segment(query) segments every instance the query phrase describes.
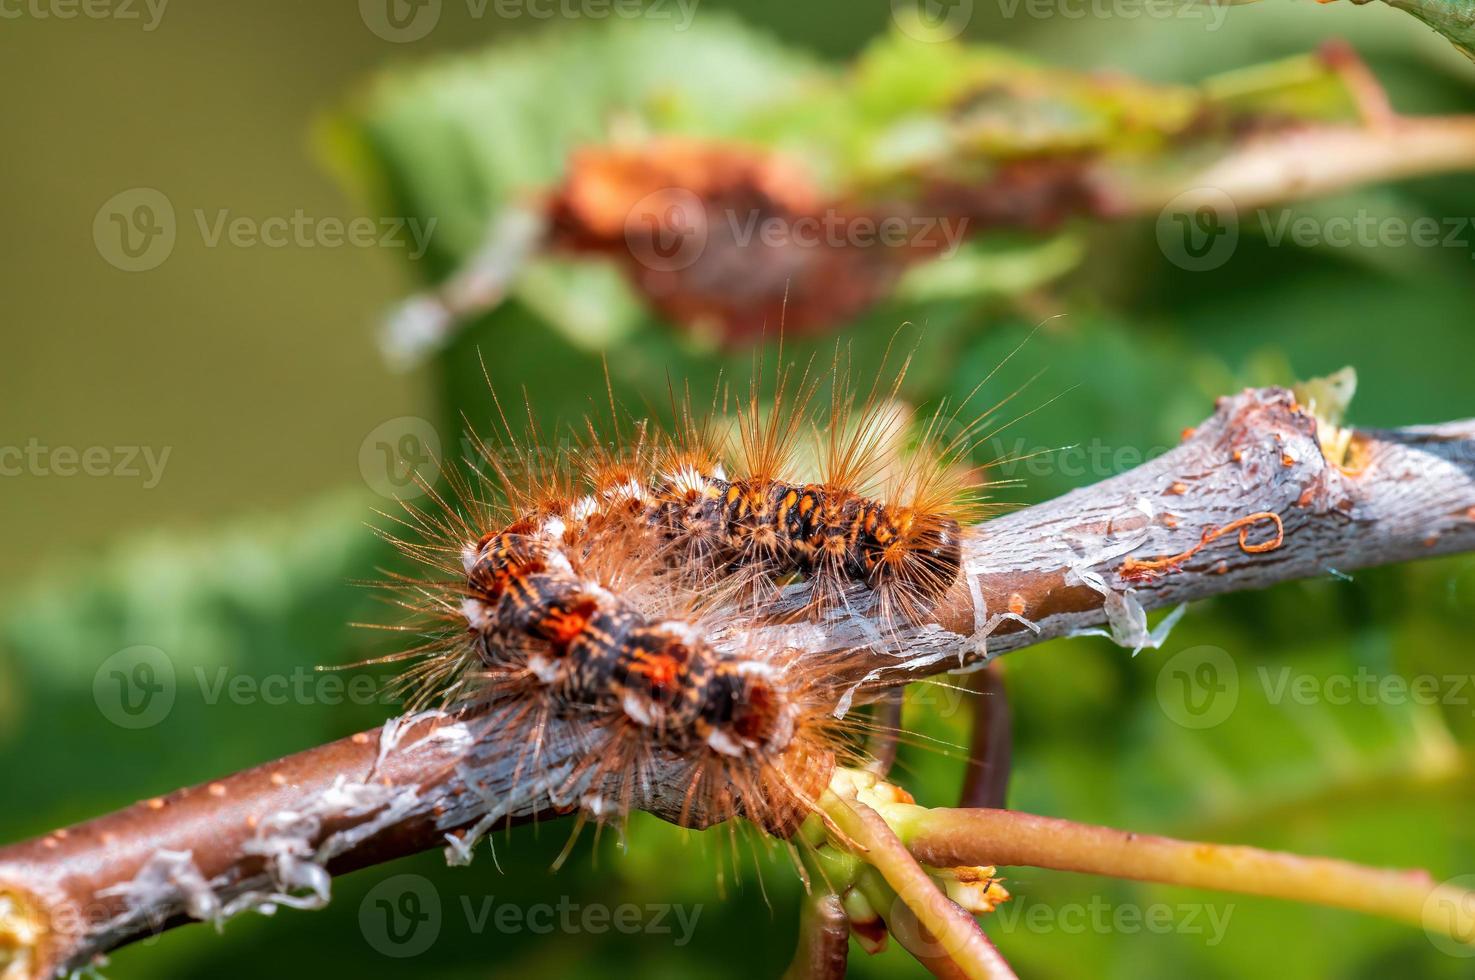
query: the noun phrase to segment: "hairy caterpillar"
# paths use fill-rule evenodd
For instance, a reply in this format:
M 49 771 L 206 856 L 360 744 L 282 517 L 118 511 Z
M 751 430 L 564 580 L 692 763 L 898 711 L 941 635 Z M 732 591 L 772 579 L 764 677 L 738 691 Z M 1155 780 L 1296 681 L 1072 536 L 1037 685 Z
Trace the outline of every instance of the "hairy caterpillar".
M 810 410 L 818 385 L 812 370 L 779 369 L 767 407 L 757 379 L 736 412 L 737 453 L 727 453 L 717 402 L 700 418 L 689 397 L 673 398 L 677 423 L 665 436 L 640 420 L 608 446 L 588 423 L 576 449 L 544 457 L 536 424 L 520 439 L 498 407 L 498 443 L 474 440 L 483 467 L 475 478 L 447 474 L 448 494 L 428 488 L 433 508 L 407 507 L 412 536 L 395 540 L 407 555 L 445 574 L 432 583 L 400 579 L 410 607 L 433 613 L 445 634 L 402 656 L 423 658 L 404 677 L 415 703 L 432 697 L 489 704 L 495 736 L 518 744 L 528 771 L 537 770 L 541 735 L 550 718 L 573 719 L 589 732 L 591 749 L 555 795 L 599 820 L 624 814 L 654 758 L 679 760 L 690 801 L 703 824 L 739 813 L 774 831 L 790 829 L 809 812 L 838 755 L 853 763 L 856 724 L 832 717 L 840 695 L 827 680 L 826 665 L 770 640 L 754 644 L 745 626 L 778 615 L 774 597 L 796 591 L 808 597 L 781 615 L 820 621 L 841 605 L 891 625 L 918 621 L 961 580 L 964 520 L 980 510 L 975 490 L 957 463 L 987 412 L 944 440 L 945 416 L 934 416 L 903 454 L 908 428 L 894 401 L 907 367 L 858 402 L 837 357 L 828 415 Z M 801 479 L 797 457 L 804 447 L 817 462 L 817 479 Z

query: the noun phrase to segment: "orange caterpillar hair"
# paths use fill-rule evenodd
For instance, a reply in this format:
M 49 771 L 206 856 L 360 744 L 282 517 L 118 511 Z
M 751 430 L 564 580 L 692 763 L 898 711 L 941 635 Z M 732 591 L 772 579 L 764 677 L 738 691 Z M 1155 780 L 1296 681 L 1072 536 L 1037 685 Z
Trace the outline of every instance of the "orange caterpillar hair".
M 552 718 L 571 721 L 587 734 L 590 749 L 554 794 L 599 820 L 627 813 L 656 761 L 677 765 L 688 798 L 679 823 L 706 823 L 740 813 L 778 834 L 790 831 L 810 812 L 839 755 L 855 762 L 851 725 L 832 716 L 841 695 L 814 656 L 756 643 L 747 627 L 773 615 L 770 599 L 781 586 L 796 586 L 810 597 L 786 615 L 818 618 L 842 604 L 886 623 L 917 622 L 962 579 L 963 521 L 979 509 L 956 464 L 977 421 L 944 443 L 939 419 L 926 426 L 909 458 L 897 453 L 906 427 L 894 400 L 906 368 L 857 402 L 836 357 L 836 383 L 825 419 L 809 410 L 817 387 L 811 370 L 780 369 L 767 412 L 756 380 L 736 417 L 738 452 L 729 460 L 715 410 L 699 418 L 687 396 L 678 401 L 674 434 L 657 436 L 643 420 L 608 446 L 588 424 L 577 449 L 543 456 L 535 423 L 520 441 L 498 406 L 499 446 L 475 439 L 482 468 L 474 479 L 447 473 L 448 494 L 427 487 L 432 507 L 406 506 L 409 537 L 393 539 L 404 553 L 439 573 L 433 581 L 396 580 L 406 605 L 438 620 L 443 632 L 403 658 L 420 658 L 403 677 L 414 706 L 436 696 L 450 703 L 481 702 L 501 739 L 513 739 L 534 771 L 542 735 Z M 820 473 L 816 481 L 799 480 L 794 457 L 809 435 Z

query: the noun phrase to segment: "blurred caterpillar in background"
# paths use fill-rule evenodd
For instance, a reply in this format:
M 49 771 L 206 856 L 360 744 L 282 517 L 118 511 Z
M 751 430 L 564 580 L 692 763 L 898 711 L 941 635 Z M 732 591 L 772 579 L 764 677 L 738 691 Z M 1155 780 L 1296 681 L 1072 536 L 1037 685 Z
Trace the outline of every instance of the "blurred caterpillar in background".
M 674 431 L 657 434 L 647 420 L 624 422 L 610 395 L 613 443 L 605 444 L 592 420 L 578 434 L 578 447 L 544 456 L 536 423 L 519 439 L 498 404 L 498 444 L 473 440 L 484 467 L 473 480 L 448 472 L 446 493 L 427 487 L 433 507 L 408 506 L 401 523 L 411 535 L 390 537 L 404 553 L 441 574 L 432 582 L 398 579 L 405 605 L 440 621 L 441 633 L 400 657 L 420 659 L 403 677 L 413 707 L 438 697 L 448 704 L 481 703 L 498 738 L 519 746 L 519 768 L 534 772 L 549 719 L 573 719 L 589 733 L 590 750 L 553 795 L 598 820 L 624 817 L 656 758 L 679 763 L 690 809 L 705 824 L 740 813 L 772 831 L 787 833 L 810 812 L 836 761 L 858 762 L 857 723 L 833 717 L 840 694 L 816 657 L 753 642 L 744 627 L 765 619 L 821 619 L 843 607 L 887 627 L 920 622 L 960 582 L 965 524 L 982 512 L 978 491 L 962 465 L 989 410 L 944 438 L 951 417 L 935 416 L 901 453 L 910 426 L 896 399 L 907 365 L 858 401 L 837 353 L 828 414 L 811 410 L 820 385 L 811 363 L 796 380 L 792 365 L 777 369 L 770 398 L 764 399 L 759 366 L 735 415 L 737 453 L 728 453 L 718 395 L 703 415 L 673 393 Z M 817 480 L 798 477 L 801 447 L 818 463 Z M 793 591 L 806 598 L 787 607 L 776 599 Z

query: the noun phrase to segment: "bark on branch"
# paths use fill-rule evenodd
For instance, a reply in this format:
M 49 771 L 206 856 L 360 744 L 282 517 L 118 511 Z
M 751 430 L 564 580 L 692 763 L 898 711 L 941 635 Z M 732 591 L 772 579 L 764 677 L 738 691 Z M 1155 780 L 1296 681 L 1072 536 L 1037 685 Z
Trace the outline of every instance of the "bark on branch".
M 1151 644 L 1144 611 L 1290 580 L 1475 548 L 1475 422 L 1351 434 L 1344 458 L 1326 459 L 1315 420 L 1287 390 L 1269 387 L 1220 400 L 1216 413 L 1173 450 L 1135 470 L 985 524 L 970 538 L 966 587 L 925 627 L 880 635 L 872 624 L 833 622 L 794 635 L 819 651 L 854 646 L 845 669 L 861 696 L 1054 637 L 1104 628 L 1127 646 Z M 492 825 L 566 811 L 578 800 L 566 784 L 574 763 L 589 750 L 574 730 L 551 728 L 534 773 L 521 770 L 520 747 L 481 737 L 474 715 L 429 712 L 219 780 L 148 801 L 81 825 L 0 850 L 0 977 L 10 980 L 74 969 L 131 940 L 192 919 L 218 919 L 269 903 L 314 907 L 327 900 L 329 877 L 440 845 L 455 859 L 469 859 L 469 844 Z M 685 804 L 684 787 L 657 779 L 632 804 L 674 820 Z
M 1475 420 L 1386 431 L 1350 432 L 1344 459 L 1326 459 L 1315 418 L 1285 389 L 1267 387 L 1219 400 L 1215 414 L 1171 451 L 1124 474 L 985 524 L 976 538 L 967 566 L 991 612 L 1020 612 L 1018 619 L 1001 622 L 989 642 L 990 655 L 1077 631 L 1108 627 L 1119 641 L 1134 645 L 1149 641 L 1140 612 L 1226 593 L 1263 588 L 1281 582 L 1475 549 Z M 974 602 L 960 600 L 941 614 L 943 622 L 960 631 L 975 627 Z M 1238 521 L 1267 514 L 1244 531 L 1219 537 L 1200 549 L 1206 538 Z

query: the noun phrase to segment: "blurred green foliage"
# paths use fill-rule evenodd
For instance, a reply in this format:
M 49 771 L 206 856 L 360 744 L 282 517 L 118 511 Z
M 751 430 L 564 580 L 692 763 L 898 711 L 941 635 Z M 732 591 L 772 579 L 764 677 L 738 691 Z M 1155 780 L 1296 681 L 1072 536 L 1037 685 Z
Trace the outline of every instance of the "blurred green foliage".
M 1430 868 L 1440 878 L 1475 869 L 1470 770 L 1475 690 L 1441 704 L 1299 702 L 1273 696 L 1280 670 L 1324 679 L 1354 674 L 1470 677 L 1475 561 L 1456 559 L 1297 584 L 1195 606 L 1162 649 L 1134 657 L 1098 638 L 1057 641 L 1009 658 L 1017 747 L 1012 806 L 1150 831 Z M 393 709 L 371 697 L 334 705 L 310 665 L 346 663 L 393 648 L 393 638 L 346 625 L 394 619 L 357 580 L 394 561 L 366 526 L 378 497 L 351 491 L 192 535 L 136 534 L 56 566 L 11 594 L 0 627 L 1 839 L 12 840 L 380 722 Z M 1388 426 L 1473 415 L 1470 250 L 1273 246 L 1247 221 L 1232 261 L 1212 273 L 1189 273 L 1166 260 L 1146 223 L 1083 230 L 1047 305 L 1066 314 L 1042 326 L 986 396 L 1003 396 L 1043 367 L 1048 371 L 1017 404 L 1033 413 L 983 448 L 982 457 L 1048 452 L 995 474 L 1021 482 L 1002 496 L 1021 504 L 1093 482 L 1171 444 L 1226 391 L 1356 366 L 1362 379 L 1352 421 Z M 735 977 L 778 973 L 791 950 L 798 886 L 785 854 L 718 831 L 693 835 L 637 817 L 625 842 L 586 834 L 561 873 L 547 871 L 567 839 L 563 823 L 501 835 L 470 869 L 450 869 L 433 853 L 342 879 L 327 911 L 236 919 L 221 934 L 195 927 L 119 953 L 107 974 L 121 977 L 394 974 L 450 978 L 542 972 L 582 976 Z M 636 24 L 566 25 L 428 73 L 395 70 L 374 83 L 326 132 L 338 167 L 387 214 L 437 217 L 441 229 L 420 273 L 435 280 L 465 258 L 502 202 L 555 178 L 570 147 L 602 137 L 614 116 L 649 113 L 646 124 L 721 134 L 764 102 L 824 83 L 837 68 L 703 12 L 692 32 L 672 37 Z M 1444 955 L 1417 930 L 1333 911 L 1015 868 L 1008 876 L 1020 915 L 998 916 L 990 931 L 1023 975 L 1125 977 L 1463 976 L 1470 962 Z M 669 374 L 704 390 L 722 369 L 745 371 L 749 354 L 720 356 L 647 317 L 609 270 L 547 263 L 525 279 L 512 300 L 461 335 L 431 372 L 443 442 L 490 410 L 481 364 L 499 390 L 525 390 L 544 424 L 578 418 L 603 387 L 602 357 L 625 404 L 661 406 Z M 861 369 L 876 363 L 899 322 L 917 324 L 918 360 L 905 393 L 922 404 L 960 397 L 1037 327 L 1017 288 L 902 295 L 844 331 Z M 475 915 L 487 898 L 514 906 L 673 903 L 701 911 L 690 944 L 663 934 L 501 932 Z M 137 643 L 165 650 L 177 681 L 172 711 L 155 726 L 131 730 L 109 721 L 96 688 L 108 657 Z M 1166 662 L 1203 644 L 1226 650 L 1238 670 L 1238 706 L 1220 724 L 1199 730 L 1174 723 L 1158 691 Z M 416 959 L 395 961 L 373 948 L 372 889 L 397 874 L 423 875 L 441 898 L 440 938 Z M 1475 189 L 1467 178 L 1438 178 L 1367 189 L 1292 209 L 1292 214 L 1475 215 Z M 1384 57 L 1403 110 L 1435 111 L 1469 103 L 1470 82 L 1416 70 L 1395 51 Z M 908 746 L 897 775 L 926 804 L 950 803 L 962 771 L 956 751 Z M 907 724 L 944 744 L 966 740 L 968 702 L 944 686 L 914 690 Z M 308 698 L 211 697 L 225 677 L 306 676 Z M 1095 926 L 1091 909 L 1142 909 L 1170 907 L 1171 931 Z M 1202 59 L 1284 56 L 1283 41 L 1240 41 L 1225 54 L 1214 34 L 1190 38 Z M 1150 31 L 1111 50 L 1111 65 L 1150 72 L 1165 57 Z M 994 262 L 1023 264 L 1022 282 L 1041 281 L 1030 263 L 1056 261 L 1047 242 L 998 243 Z M 852 958 L 856 976 L 912 976 L 920 971 L 897 952 Z M 1229 920 L 1220 942 L 1204 931 L 1211 913 Z M 830 349 L 822 340 L 790 346 L 794 356 Z

